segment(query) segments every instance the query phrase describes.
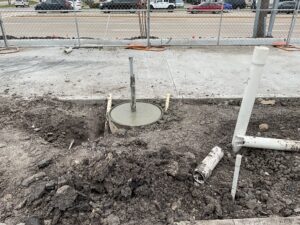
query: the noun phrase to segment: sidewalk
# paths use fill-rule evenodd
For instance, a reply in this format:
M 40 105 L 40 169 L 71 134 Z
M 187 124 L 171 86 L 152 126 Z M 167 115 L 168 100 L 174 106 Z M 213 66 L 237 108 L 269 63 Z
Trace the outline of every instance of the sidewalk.
M 134 71 L 136 78 L 137 98 L 161 98 L 170 93 L 176 98 L 207 98 L 214 97 L 223 98 L 242 97 L 249 72 L 253 47 L 215 47 L 211 46 L 191 49 L 183 48 L 171 48 L 161 52 L 152 52 L 128 50 L 120 48 L 88 49 L 75 49 L 68 56 L 63 52 L 63 48 L 42 48 L 22 49 L 19 53 L 0 55 L 0 95 L 19 95 L 25 97 L 48 95 L 62 98 L 103 99 L 110 93 L 116 98 L 129 98 L 129 67 L 128 56 L 134 56 Z M 267 97 L 300 97 L 300 52 L 288 52 L 270 47 L 270 54 L 261 83 L 258 96 Z

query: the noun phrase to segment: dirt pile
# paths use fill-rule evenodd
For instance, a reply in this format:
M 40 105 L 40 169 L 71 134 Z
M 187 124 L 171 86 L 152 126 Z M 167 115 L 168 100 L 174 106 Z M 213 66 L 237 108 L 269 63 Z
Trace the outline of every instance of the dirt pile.
M 29 135 L 29 139 L 19 135 L 20 148 L 29 156 L 22 165 L 23 174 L 19 175 L 20 171 L 11 176 L 13 169 L 8 162 L 11 152 L 5 151 L 6 147 L 14 144 L 5 136 L 5 147 L 0 149 L 0 159 L 4 166 L 0 166 L 0 221 L 13 224 L 30 220 L 37 221 L 41 224 L 102 224 L 106 225 L 131 224 L 171 224 L 175 221 L 205 219 L 228 218 L 261 217 L 276 215 L 284 216 L 299 215 L 300 211 L 300 153 L 294 153 L 265 150 L 242 149 L 243 159 L 236 201 L 232 202 L 230 193 L 234 164 L 234 158 L 230 143 L 238 110 L 238 102 L 225 100 L 201 102 L 177 101 L 172 103 L 171 111 L 165 115 L 158 123 L 141 129 L 121 130 L 116 134 L 101 135 L 99 130 L 89 124 L 89 116 L 85 117 L 80 116 L 90 112 L 89 108 L 104 109 L 104 102 L 101 107 L 88 105 L 81 106 L 53 101 L 45 101 L 39 102 L 28 102 L 22 106 L 18 102 L 13 106 L 1 105 L 5 123 L 1 132 L 19 132 Z M 288 101 L 284 100 L 282 105 L 276 101 L 276 106 L 256 105 L 248 133 L 256 135 L 296 139 L 300 139 L 300 100 Z M 221 146 L 225 152 L 224 157 L 204 185 L 195 185 L 192 172 L 215 144 Z M 62 115 L 71 115 L 76 117 L 75 127 L 80 121 L 87 125 L 85 140 L 72 131 L 64 140 L 59 134 L 52 142 L 44 134 L 49 132 L 61 133 L 74 128 L 62 125 L 66 121 Z M 258 126 L 262 123 L 268 123 L 269 129 L 261 133 Z M 70 139 L 77 139 L 76 145 L 68 149 Z M 33 123 L 42 129 L 37 132 L 31 127 Z M 45 116 L 30 116 L 40 111 Z M 89 132 L 99 132 L 90 136 Z

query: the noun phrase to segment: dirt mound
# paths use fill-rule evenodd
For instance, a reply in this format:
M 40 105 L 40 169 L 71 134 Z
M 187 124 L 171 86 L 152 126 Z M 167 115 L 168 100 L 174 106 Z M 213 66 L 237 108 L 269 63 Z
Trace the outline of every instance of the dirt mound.
M 230 192 L 235 159 L 230 144 L 238 110 L 239 101 L 228 100 L 198 101 L 173 101 L 169 112 L 157 123 L 143 128 L 120 130 L 115 134 L 102 135 L 104 124 L 105 104 L 77 104 L 44 99 L 32 101 L 2 101 L 0 109 L 3 126 L 0 134 L 15 134 L 14 139 L 3 135 L 4 147 L 0 148 L 0 221 L 13 224 L 29 220 L 39 220 L 47 224 L 102 224 L 106 225 L 131 224 L 171 224 L 175 221 L 206 219 L 261 217 L 276 215 L 283 216 L 300 215 L 300 153 L 295 153 L 255 149 L 242 149 L 243 158 L 238 189 L 235 203 L 231 198 Z M 256 105 L 249 127 L 249 133 L 258 136 L 300 139 L 300 100 L 284 101 L 271 106 Z M 195 168 L 215 145 L 219 145 L 225 151 L 225 155 L 204 185 L 195 185 L 193 178 L 193 172 Z M 26 155 L 24 162 L 14 164 L 14 150 L 20 155 Z M 259 123 L 267 123 L 270 128 L 262 133 L 259 129 Z M 76 139 L 76 145 L 68 149 L 70 139 Z M 18 165 L 17 171 L 10 165 Z

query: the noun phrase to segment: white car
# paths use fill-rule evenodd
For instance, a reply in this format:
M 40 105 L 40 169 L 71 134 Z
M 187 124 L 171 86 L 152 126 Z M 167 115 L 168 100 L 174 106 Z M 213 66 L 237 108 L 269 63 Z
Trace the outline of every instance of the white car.
M 176 8 L 184 8 L 184 4 L 183 0 L 174 0 L 176 1 L 175 6 L 176 4 Z
M 15 0 L 15 5 L 14 3 L 15 7 L 29 7 L 29 0 Z
M 69 0 L 69 2 L 70 2 L 73 9 L 76 10 L 81 10 L 82 9 L 82 5 L 81 0 L 76 0 L 72 1 L 74 0 Z M 73 2 L 75 5 L 76 6 L 73 6 Z
M 173 12 L 174 8 L 176 8 L 175 3 L 175 1 L 173 0 L 155 0 L 150 2 L 150 8 L 153 9 L 168 9 L 168 11 Z

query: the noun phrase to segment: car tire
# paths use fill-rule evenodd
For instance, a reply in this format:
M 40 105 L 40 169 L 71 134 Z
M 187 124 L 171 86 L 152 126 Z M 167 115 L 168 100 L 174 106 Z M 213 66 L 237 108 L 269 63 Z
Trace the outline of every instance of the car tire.
M 168 6 L 167 10 L 168 8 L 168 12 L 173 12 L 174 10 L 174 6 L 170 5 L 171 6 Z
M 110 13 L 109 8 L 108 7 L 104 7 L 103 10 L 104 13 Z

